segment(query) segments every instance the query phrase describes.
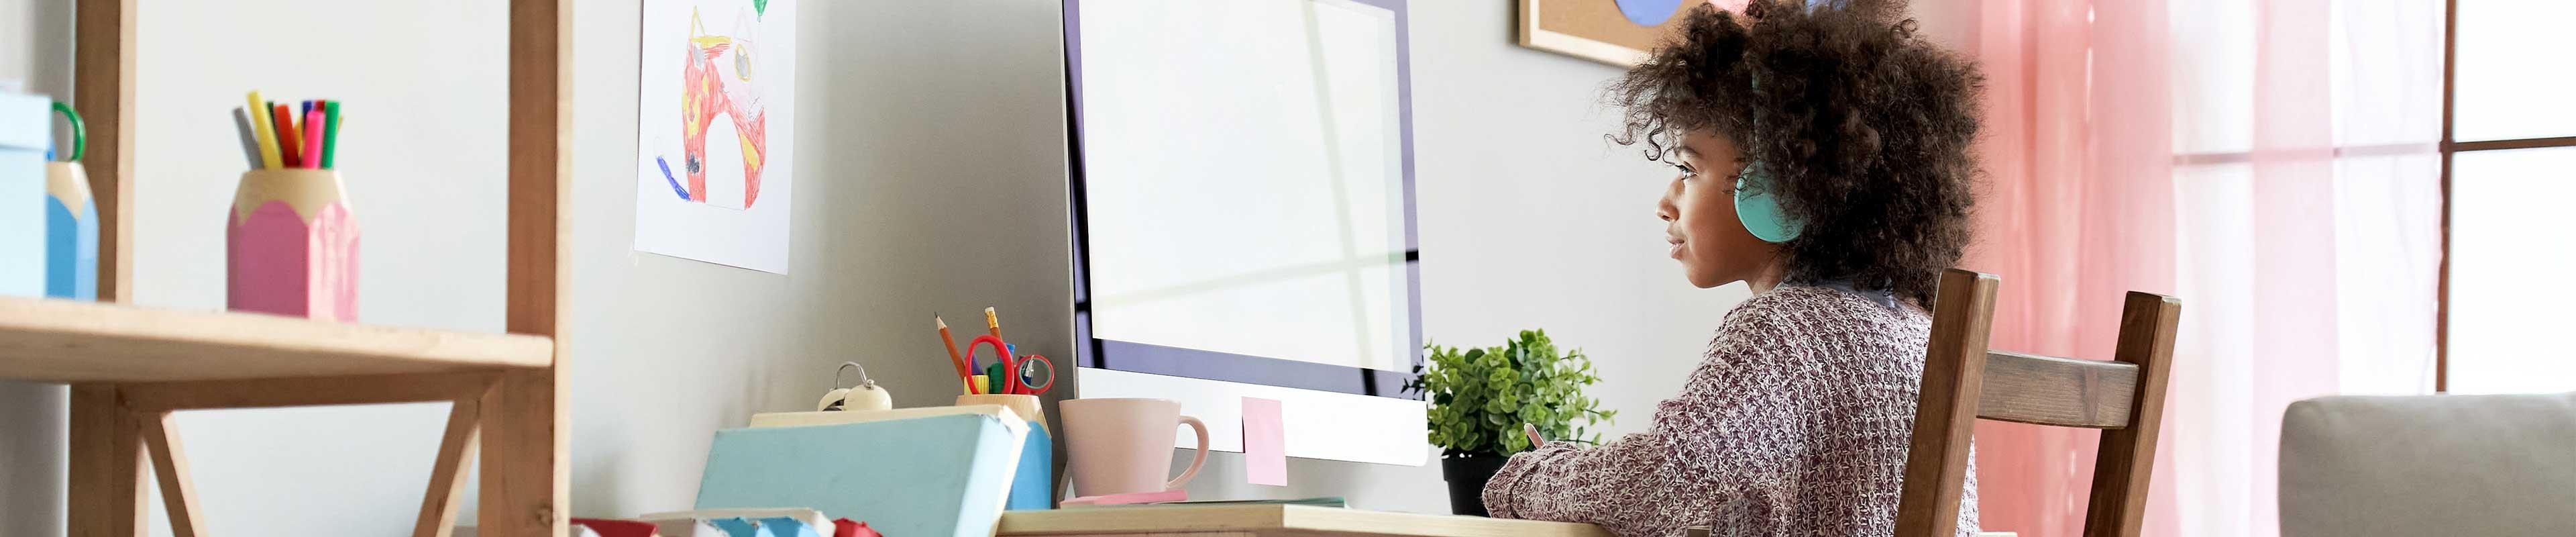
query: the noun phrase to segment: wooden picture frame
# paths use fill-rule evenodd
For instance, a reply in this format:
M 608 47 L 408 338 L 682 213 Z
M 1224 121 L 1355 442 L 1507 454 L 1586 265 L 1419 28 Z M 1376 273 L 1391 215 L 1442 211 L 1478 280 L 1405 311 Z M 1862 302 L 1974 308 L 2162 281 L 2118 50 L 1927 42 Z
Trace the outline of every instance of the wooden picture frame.
M 1651 49 L 1660 44 L 1686 11 L 1704 3 L 1723 3 L 1701 0 L 1518 0 L 1516 40 L 1520 46 L 1563 54 L 1624 68 L 1641 64 Z M 1657 7 L 1672 5 L 1672 13 L 1652 25 L 1641 24 L 1622 9 L 1634 10 L 1642 6 Z

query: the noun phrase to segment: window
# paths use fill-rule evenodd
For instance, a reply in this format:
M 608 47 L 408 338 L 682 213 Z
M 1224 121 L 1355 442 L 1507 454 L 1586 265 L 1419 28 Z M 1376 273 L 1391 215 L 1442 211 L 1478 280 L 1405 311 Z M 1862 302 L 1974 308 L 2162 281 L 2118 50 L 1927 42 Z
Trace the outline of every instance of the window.
M 2576 3 L 2509 0 L 2448 0 L 2442 154 L 2443 245 L 2436 389 L 2456 393 L 2518 393 L 2576 390 L 2576 352 L 2556 338 L 2576 317 L 2565 312 L 2564 299 L 2571 294 L 2563 278 L 2576 272 L 2576 227 L 2567 224 L 2568 202 L 2576 199 L 2576 101 L 2565 96 L 2576 83 L 2576 70 L 2527 59 L 2576 48 L 2576 34 L 2554 26 L 2576 15 Z

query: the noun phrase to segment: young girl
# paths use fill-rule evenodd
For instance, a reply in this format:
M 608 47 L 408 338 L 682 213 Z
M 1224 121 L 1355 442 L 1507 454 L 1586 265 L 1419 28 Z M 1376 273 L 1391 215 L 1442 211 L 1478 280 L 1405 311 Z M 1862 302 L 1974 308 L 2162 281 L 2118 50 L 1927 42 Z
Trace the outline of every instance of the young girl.
M 1731 310 L 1681 393 L 1660 403 L 1650 430 L 1594 447 L 1556 442 L 1513 456 L 1483 491 L 1486 507 L 1497 517 L 1589 522 L 1628 536 L 1677 535 L 1687 527 L 1713 527 L 1721 535 L 1889 535 L 1893 528 L 1929 330 L 1928 308 L 1939 271 L 1956 263 L 1969 239 L 1976 99 L 1982 81 L 1972 65 L 1918 38 L 1896 4 L 1808 7 L 1780 0 L 1754 0 L 1742 16 L 1703 6 L 1689 13 L 1678 36 L 1612 86 L 1611 97 L 1626 108 L 1626 130 L 1610 138 L 1680 170 L 1655 208 L 1687 281 L 1705 289 L 1742 280 L 1756 294 Z M 1960 510 L 1960 536 L 1977 529 L 1973 464 Z

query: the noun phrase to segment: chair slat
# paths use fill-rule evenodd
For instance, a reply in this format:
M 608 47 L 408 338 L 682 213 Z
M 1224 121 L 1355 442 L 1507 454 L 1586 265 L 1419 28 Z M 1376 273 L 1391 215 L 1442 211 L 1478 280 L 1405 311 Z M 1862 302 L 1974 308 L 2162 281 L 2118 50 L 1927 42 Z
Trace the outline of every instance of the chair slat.
M 2053 426 L 2115 429 L 2127 426 L 2132 413 L 2138 377 L 2138 366 L 2129 363 L 2062 358 L 1993 350 L 1987 358 L 1985 384 L 1980 395 L 1979 418 Z

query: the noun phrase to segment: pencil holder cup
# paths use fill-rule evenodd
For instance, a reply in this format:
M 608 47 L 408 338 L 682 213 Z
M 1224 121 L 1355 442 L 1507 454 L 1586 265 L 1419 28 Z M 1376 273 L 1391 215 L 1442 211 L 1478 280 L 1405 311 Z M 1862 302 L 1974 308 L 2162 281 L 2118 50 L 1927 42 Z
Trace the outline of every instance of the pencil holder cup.
M 243 173 L 227 225 L 228 309 L 352 323 L 356 318 L 359 231 L 347 204 L 341 179 L 336 170 L 304 169 L 260 169 Z
M 89 182 L 82 167 L 74 162 L 48 162 L 46 166 L 46 296 L 95 301 L 99 236 L 98 217 Z

